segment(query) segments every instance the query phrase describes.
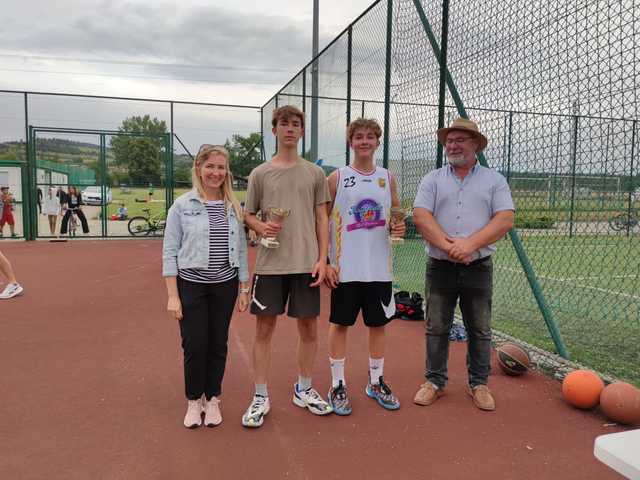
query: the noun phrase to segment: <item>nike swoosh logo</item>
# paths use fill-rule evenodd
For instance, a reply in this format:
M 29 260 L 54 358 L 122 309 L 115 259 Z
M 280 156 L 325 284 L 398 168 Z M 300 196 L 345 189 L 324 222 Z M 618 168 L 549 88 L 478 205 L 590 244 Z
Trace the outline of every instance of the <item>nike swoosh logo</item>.
M 393 295 L 391 295 L 391 297 L 390 301 L 388 305 L 385 305 L 381 300 L 381 304 L 387 319 L 391 318 L 395 313 L 396 311 L 396 307 L 395 300 Z

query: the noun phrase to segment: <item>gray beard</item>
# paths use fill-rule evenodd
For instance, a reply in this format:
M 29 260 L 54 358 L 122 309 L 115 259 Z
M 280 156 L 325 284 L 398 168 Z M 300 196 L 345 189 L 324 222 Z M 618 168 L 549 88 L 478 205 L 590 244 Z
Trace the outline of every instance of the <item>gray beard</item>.
M 456 167 L 464 166 L 467 162 L 465 158 L 463 156 L 459 155 L 454 155 L 450 156 L 447 156 L 448 163 Z

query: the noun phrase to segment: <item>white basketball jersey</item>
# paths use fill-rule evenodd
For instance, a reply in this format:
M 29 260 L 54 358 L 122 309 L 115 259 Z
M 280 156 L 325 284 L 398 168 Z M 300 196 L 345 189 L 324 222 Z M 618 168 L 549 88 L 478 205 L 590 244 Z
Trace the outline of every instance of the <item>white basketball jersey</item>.
M 340 282 L 360 281 L 364 282 L 379 281 L 392 281 L 392 259 L 389 238 L 389 226 L 387 221 L 391 206 L 391 191 L 389 171 L 378 166 L 373 173 L 367 174 L 362 173 L 349 166 L 339 168 L 335 201 L 330 220 L 330 263 L 337 269 Z

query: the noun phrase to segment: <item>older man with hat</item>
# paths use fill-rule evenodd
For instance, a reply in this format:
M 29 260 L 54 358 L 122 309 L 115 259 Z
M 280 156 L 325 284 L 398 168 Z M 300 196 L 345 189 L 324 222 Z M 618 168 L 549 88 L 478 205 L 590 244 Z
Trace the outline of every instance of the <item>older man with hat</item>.
M 425 175 L 420 184 L 414 204 L 413 219 L 426 244 L 428 257 L 426 277 L 426 381 L 417 392 L 413 402 L 419 405 L 430 405 L 443 395 L 448 378 L 447 369 L 449 337 L 456 305 L 459 301 L 463 321 L 468 333 L 467 367 L 468 371 L 468 391 L 478 409 L 490 411 L 495 409 L 495 401 L 487 385 L 490 369 L 491 347 L 492 257 L 496 249 L 494 243 L 506 234 L 513 225 L 515 210 L 508 184 L 503 176 L 495 171 L 477 163 L 476 154 L 487 146 L 487 140 L 475 123 L 459 117 L 450 127 L 437 130 L 438 141 L 444 145 L 448 164 Z

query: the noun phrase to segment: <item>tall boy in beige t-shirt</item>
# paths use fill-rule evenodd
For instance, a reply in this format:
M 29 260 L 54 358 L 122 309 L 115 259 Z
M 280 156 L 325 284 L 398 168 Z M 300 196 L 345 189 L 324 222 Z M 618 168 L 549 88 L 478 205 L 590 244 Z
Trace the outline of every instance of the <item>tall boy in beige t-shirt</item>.
M 260 427 L 270 408 L 267 381 L 271 352 L 271 340 L 278 315 L 283 314 L 287 305 L 287 316 L 296 318 L 299 335 L 297 357 L 299 373 L 298 381 L 294 386 L 293 403 L 318 415 L 330 414 L 333 410 L 311 385 L 311 374 L 317 348 L 317 319 L 320 309 L 319 286 L 324 279 L 328 246 L 328 220 L 326 207 L 330 199 L 326 178 L 321 168 L 299 157 L 297 144 L 304 133 L 304 114 L 295 107 L 285 106 L 274 111 L 272 120 L 273 132 L 276 137 L 278 152 L 272 159 L 254 169 L 250 176 L 245 206 L 245 223 L 263 237 L 277 237 L 279 248 L 259 247 L 254 276 L 251 309 L 257 320 L 253 356 L 255 394 L 249 407 L 241 419 L 245 427 Z M 268 219 L 268 215 L 264 215 L 266 222 L 255 217 L 258 210 L 267 214 L 270 208 L 280 208 L 290 211 L 282 226 Z

